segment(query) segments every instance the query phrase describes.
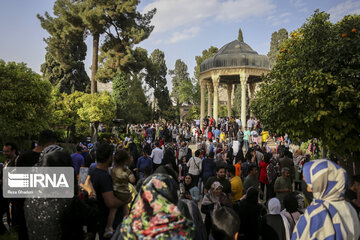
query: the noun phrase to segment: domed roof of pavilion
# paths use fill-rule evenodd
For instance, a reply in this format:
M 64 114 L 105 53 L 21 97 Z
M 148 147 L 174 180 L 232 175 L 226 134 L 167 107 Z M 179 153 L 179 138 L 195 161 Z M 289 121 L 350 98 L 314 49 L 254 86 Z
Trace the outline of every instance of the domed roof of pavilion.
M 266 69 L 270 69 L 270 66 L 268 57 L 264 55 L 260 55 L 255 51 L 247 44 L 239 40 L 235 40 L 225 45 L 211 58 L 205 60 L 201 63 L 200 68 L 200 73 L 211 69 L 225 68 L 232 67 L 250 67 Z

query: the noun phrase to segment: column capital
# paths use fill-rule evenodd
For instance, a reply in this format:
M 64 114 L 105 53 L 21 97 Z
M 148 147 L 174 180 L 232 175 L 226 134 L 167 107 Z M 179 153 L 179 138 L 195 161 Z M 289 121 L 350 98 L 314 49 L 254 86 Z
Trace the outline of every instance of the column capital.
M 207 83 L 203 78 L 202 80 L 201 78 L 200 83 L 201 88 L 205 89 L 207 85 Z
M 240 73 L 240 78 L 241 84 L 246 84 L 247 80 L 249 76 L 249 74 L 247 73 Z
M 216 89 L 219 85 L 220 81 L 220 75 L 218 74 L 215 74 L 211 75 L 211 76 L 214 89 L 216 86 Z
M 208 81 L 210 82 L 207 82 L 207 85 L 206 83 L 208 90 L 213 89 L 213 85 L 211 81 Z

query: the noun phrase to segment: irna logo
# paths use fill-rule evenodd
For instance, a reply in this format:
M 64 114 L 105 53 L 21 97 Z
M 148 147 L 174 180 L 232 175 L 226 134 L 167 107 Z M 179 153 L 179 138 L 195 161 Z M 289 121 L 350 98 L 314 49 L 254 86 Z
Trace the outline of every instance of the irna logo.
M 42 187 L 44 188 L 49 186 L 55 188 L 64 187 L 68 188 L 70 186 L 69 185 L 64 174 L 45 174 L 39 173 L 31 174 L 33 173 L 27 174 L 20 174 L 12 173 L 8 172 L 8 186 L 12 188 L 33 188 Z
M 3 196 L 6 198 L 27 198 L 31 197 L 44 198 L 72 198 L 74 195 L 74 168 L 70 167 L 8 167 L 4 168 L 3 177 Z

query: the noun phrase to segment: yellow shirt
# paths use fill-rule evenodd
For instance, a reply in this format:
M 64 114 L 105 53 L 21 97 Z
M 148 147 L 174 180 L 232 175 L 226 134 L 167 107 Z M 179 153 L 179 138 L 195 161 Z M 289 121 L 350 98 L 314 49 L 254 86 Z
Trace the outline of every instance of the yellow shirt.
M 267 131 L 263 131 L 262 133 L 261 131 L 262 138 L 262 142 L 266 142 L 266 140 L 269 136 L 269 132 Z
M 237 201 L 241 198 L 243 194 L 242 193 L 243 187 L 241 178 L 239 176 L 235 176 L 230 180 L 231 186 L 231 190 L 233 194 L 232 197 L 232 201 L 233 203 Z
M 225 141 L 226 139 L 225 133 L 222 132 L 220 135 L 220 137 L 221 141 Z

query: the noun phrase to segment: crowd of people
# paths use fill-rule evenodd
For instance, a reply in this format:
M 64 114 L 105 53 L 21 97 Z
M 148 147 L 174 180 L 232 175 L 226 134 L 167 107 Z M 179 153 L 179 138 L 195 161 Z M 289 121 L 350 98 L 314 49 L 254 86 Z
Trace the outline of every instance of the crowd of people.
M 78 144 L 71 155 L 63 150 L 56 142 L 56 136 L 52 131 L 46 130 L 40 133 L 37 146 L 30 150 L 19 154 L 14 143 L 6 143 L 3 147 L 3 154 L 6 160 L 1 169 L 10 166 L 69 166 L 74 168 L 75 178 L 75 194 L 72 199 L 44 198 L 12 199 L 0 198 L 0 216 L 7 214 L 8 224 L 13 226 L 20 239 L 93 239 L 97 236 L 101 239 L 264 239 L 358 239 L 360 235 L 359 215 L 360 205 L 360 176 L 354 176 L 352 184 L 348 186 L 346 171 L 333 161 L 326 159 L 310 160 L 310 156 L 299 150 L 294 152 L 289 148 L 290 140 L 287 136 L 277 139 L 276 147 L 270 147 L 266 142 L 274 137 L 269 131 L 265 131 L 258 120 L 251 118 L 244 124 L 237 118 L 224 118 L 217 121 L 207 116 L 201 129 L 199 120 L 192 123 L 153 123 L 128 125 L 130 133 L 142 135 L 145 141 L 137 146 L 129 135 L 121 141 L 111 141 L 100 143 Z M 6 231 L 4 224 L 0 222 L 0 235 Z

